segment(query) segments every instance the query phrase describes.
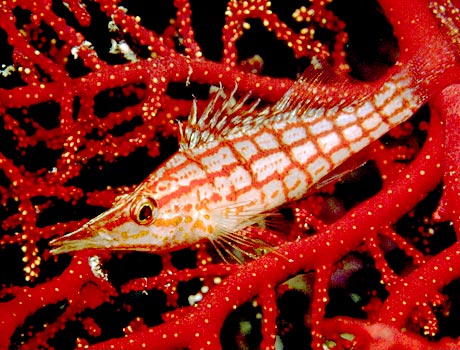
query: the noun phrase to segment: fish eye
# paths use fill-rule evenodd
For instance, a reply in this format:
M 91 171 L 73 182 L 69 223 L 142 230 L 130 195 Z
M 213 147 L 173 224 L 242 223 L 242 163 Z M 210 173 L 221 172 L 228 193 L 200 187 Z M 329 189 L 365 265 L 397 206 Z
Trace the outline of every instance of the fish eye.
M 143 196 L 137 200 L 131 211 L 131 217 L 137 224 L 144 225 L 150 224 L 156 217 L 158 206 L 155 200 L 148 196 Z

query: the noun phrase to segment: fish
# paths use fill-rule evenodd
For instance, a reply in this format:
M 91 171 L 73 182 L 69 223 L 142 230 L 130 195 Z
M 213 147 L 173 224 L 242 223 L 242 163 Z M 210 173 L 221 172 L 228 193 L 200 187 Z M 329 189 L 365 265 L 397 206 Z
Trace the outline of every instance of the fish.
M 149 175 L 133 192 L 122 196 L 115 201 L 112 207 L 74 231 L 50 241 L 51 253 L 59 254 L 91 249 L 142 251 L 161 253 L 188 247 L 203 241 L 210 241 L 224 259 L 229 256 L 235 260 L 240 260 L 238 251 L 253 258 L 252 251 L 265 244 L 247 234 L 250 227 L 267 225 L 268 217 L 279 207 L 304 197 L 312 187 L 323 181 L 348 159 L 362 150 L 397 125 L 405 121 L 426 102 L 427 94 L 418 82 L 413 65 L 400 68 L 377 88 L 360 96 L 359 84 L 347 75 L 339 74 L 319 60 L 309 66 L 274 106 L 261 108 L 258 101 L 247 96 L 236 98 L 236 88 L 228 93 L 220 86 L 209 104 L 200 114 L 194 100 L 187 124 L 180 126 L 181 136 L 178 151 Z M 347 93 L 352 85 L 358 87 L 354 93 Z

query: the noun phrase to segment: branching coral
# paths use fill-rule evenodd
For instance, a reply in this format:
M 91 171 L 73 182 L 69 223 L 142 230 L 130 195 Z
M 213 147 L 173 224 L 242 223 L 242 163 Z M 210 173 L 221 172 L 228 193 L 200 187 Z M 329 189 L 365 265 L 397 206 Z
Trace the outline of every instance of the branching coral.
M 458 94 L 458 10 L 451 4 L 381 0 L 378 5 L 366 1 L 355 6 L 371 10 L 362 15 L 349 3 L 338 0 L 302 2 L 287 5 L 277 1 L 236 1 L 208 4 L 217 14 L 208 19 L 196 1 L 157 2 L 155 11 L 146 14 L 141 2 L 108 0 L 59 2 L 18 0 L 0 4 L 1 90 L 0 190 L 2 231 L 0 260 L 5 266 L 1 275 L 0 348 L 44 348 L 69 349 L 77 347 L 135 349 L 144 348 L 235 349 L 313 348 L 320 349 L 459 348 L 459 330 L 452 326 L 460 311 L 458 292 L 460 250 L 455 239 L 458 232 Z M 327 58 L 336 67 L 373 81 L 366 86 L 376 86 L 401 66 L 416 65 L 420 74 L 419 84 L 430 98 L 429 105 L 366 151 L 366 164 L 280 210 L 286 218 L 275 231 L 256 229 L 251 234 L 280 248 L 243 265 L 225 264 L 207 242 L 170 254 L 83 252 L 59 258 L 49 255 L 48 240 L 73 230 L 111 204 L 115 197 L 128 192 L 177 148 L 178 120 L 186 120 L 193 95 L 202 109 L 210 98 L 209 87 L 219 84 L 242 95 L 248 92 L 268 105 L 279 99 L 312 56 Z M 361 49 L 355 23 L 368 18 L 382 24 L 371 39 L 377 51 L 374 57 Z

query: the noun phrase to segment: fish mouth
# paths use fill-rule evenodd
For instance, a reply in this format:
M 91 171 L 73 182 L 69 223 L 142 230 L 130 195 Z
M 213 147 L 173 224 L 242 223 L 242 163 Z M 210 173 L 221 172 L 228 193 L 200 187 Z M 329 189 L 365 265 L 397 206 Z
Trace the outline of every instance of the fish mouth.
M 113 237 L 103 232 L 93 230 L 86 224 L 78 229 L 63 236 L 54 239 L 49 242 L 49 245 L 53 248 L 49 251 L 54 255 L 77 251 L 91 249 L 107 249 L 113 245 Z
M 89 221 L 76 230 L 50 241 L 49 244 L 53 248 L 49 251 L 53 254 L 59 254 L 90 249 L 107 249 L 117 245 L 117 239 L 106 230 L 105 226 L 122 207 L 124 203 L 121 202 Z

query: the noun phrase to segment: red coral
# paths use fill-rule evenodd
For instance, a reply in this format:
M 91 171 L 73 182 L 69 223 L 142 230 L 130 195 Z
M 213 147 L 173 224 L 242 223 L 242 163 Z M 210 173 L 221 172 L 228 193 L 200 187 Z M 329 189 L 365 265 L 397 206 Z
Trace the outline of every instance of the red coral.
M 153 348 L 228 349 L 321 348 L 348 349 L 459 348 L 459 330 L 452 327 L 460 312 L 458 295 L 460 255 L 455 233 L 459 233 L 458 145 L 459 85 L 453 85 L 458 71 L 458 11 L 449 1 L 431 10 L 424 1 L 405 2 L 390 0 L 352 4 L 338 0 L 291 5 L 278 1 L 212 2 L 204 10 L 198 2 L 180 0 L 157 3 L 154 11 L 144 9 L 142 2 L 109 0 L 55 2 L 18 0 L 0 4 L 0 43 L 2 50 L 0 101 L 2 120 L 0 131 L 0 187 L 2 232 L 0 261 L 4 264 L 1 280 L 0 348 L 115 348 L 126 349 Z M 422 89 L 433 99 L 411 121 L 397 128 L 368 149 L 366 165 L 325 186 L 303 200 L 281 209 L 286 218 L 277 231 L 253 230 L 254 238 L 267 240 L 280 249 L 241 266 L 224 263 L 207 243 L 162 256 L 143 253 L 83 253 L 57 258 L 49 254 L 48 240 L 74 229 L 111 204 L 115 196 L 128 192 L 177 148 L 177 120 L 186 119 L 193 94 L 202 109 L 209 99 L 209 85 L 221 85 L 242 95 L 248 91 L 268 104 L 280 98 L 311 56 L 328 57 L 335 66 L 376 82 L 401 66 L 416 64 Z M 357 36 L 361 25 L 378 28 L 370 40 Z

